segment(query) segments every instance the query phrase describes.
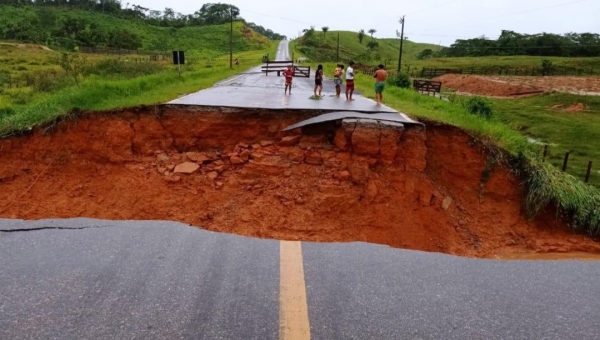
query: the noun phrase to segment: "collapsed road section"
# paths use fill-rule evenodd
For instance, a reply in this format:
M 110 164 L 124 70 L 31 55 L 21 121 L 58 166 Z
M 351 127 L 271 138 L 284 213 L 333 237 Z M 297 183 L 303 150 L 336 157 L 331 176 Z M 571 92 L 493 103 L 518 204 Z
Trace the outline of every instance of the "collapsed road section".
M 88 113 L 69 117 L 22 135 L 0 140 L 3 161 L 0 168 L 0 217 L 27 219 L 84 217 L 126 220 L 174 220 L 215 231 L 274 239 L 337 242 L 365 241 L 404 248 L 476 257 L 499 257 L 533 253 L 600 252 L 600 245 L 588 238 L 574 234 L 549 211 L 530 222 L 522 211 L 524 195 L 517 178 L 503 165 L 489 166 L 490 151 L 466 133 L 456 128 L 443 125 L 397 122 L 344 115 L 335 119 L 313 118 L 323 112 L 295 110 L 287 112 L 267 110 L 165 105 L 108 112 Z

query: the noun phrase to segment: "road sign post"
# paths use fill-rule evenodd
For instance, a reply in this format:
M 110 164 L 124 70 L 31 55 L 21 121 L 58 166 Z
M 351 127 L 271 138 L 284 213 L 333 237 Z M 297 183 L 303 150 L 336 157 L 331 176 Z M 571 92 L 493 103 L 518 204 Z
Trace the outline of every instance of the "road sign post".
M 173 64 L 178 65 L 178 72 L 179 78 L 181 75 L 181 65 L 184 64 L 185 64 L 185 58 L 184 51 L 173 51 Z

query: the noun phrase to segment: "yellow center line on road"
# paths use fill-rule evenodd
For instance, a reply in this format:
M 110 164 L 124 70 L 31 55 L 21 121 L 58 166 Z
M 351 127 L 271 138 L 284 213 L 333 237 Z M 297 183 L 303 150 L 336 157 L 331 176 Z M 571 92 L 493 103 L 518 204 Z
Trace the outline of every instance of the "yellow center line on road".
M 301 340 L 310 339 L 310 329 L 303 264 L 301 242 L 295 241 L 280 241 L 280 289 L 279 340 Z

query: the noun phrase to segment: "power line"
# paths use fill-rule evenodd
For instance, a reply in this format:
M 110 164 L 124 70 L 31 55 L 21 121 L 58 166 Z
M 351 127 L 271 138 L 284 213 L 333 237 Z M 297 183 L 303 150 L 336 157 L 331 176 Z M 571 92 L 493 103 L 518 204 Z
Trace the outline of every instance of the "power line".
M 307 25 L 314 26 L 314 24 L 287 18 L 277 16 L 268 14 L 251 11 L 246 9 L 241 9 L 240 7 L 240 12 L 243 10 L 245 12 L 261 15 L 275 18 L 288 21 L 299 23 Z
M 434 6 L 426 8 L 407 14 L 407 16 L 409 16 L 425 11 L 432 9 L 434 9 L 450 4 L 456 2 L 461 1 L 463 0 L 454 0 L 447 2 Z
M 576 0 L 578 1 L 573 1 L 565 3 L 558 4 L 550 6 L 536 8 L 517 12 L 509 13 L 501 15 L 484 18 L 472 21 L 464 22 L 452 25 L 441 26 L 427 29 L 422 31 L 438 30 L 439 29 L 449 27 L 461 26 L 466 24 L 470 24 L 470 23 L 483 21 L 519 14 L 532 12 L 542 10 L 559 7 L 591 0 Z M 409 34 L 415 35 L 415 33 L 406 33 Z

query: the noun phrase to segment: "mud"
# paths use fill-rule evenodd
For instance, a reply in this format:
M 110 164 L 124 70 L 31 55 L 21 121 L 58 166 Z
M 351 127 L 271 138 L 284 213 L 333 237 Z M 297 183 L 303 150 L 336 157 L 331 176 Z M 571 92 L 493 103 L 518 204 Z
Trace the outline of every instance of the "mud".
M 106 113 L 89 113 L 22 136 L 0 140 L 0 151 L 3 161 L 0 167 L 0 217 L 28 219 L 86 217 L 106 219 L 175 220 L 210 230 L 256 237 L 324 242 L 371 242 L 403 248 L 473 257 L 499 258 L 530 257 L 536 254 L 600 253 L 600 243 L 581 235 L 577 235 L 556 219 L 551 210 L 529 222 L 522 211 L 524 194 L 516 177 L 503 166 L 491 166 L 489 151 L 466 133 L 453 127 L 428 124 L 426 128 L 414 127 L 403 130 L 378 124 L 330 123 L 282 134 L 280 129 L 316 114 L 312 112 L 277 112 L 192 108 L 183 109 L 166 106 Z
M 447 74 L 433 79 L 442 82 L 442 87 L 453 89 L 463 94 L 480 95 L 492 97 L 503 97 L 518 98 L 526 96 L 538 95 L 547 92 L 559 92 L 583 95 L 600 95 L 600 77 L 574 77 L 554 76 L 540 77 L 506 76 L 487 76 L 467 75 Z
M 465 75 L 447 74 L 436 78 L 433 80 L 442 82 L 443 87 L 455 90 L 462 94 L 479 95 L 493 97 L 521 97 L 544 92 L 542 89 L 533 85 L 524 85 L 517 83 L 510 83 L 501 79 L 497 79 L 492 77 L 488 77 L 471 75 Z

